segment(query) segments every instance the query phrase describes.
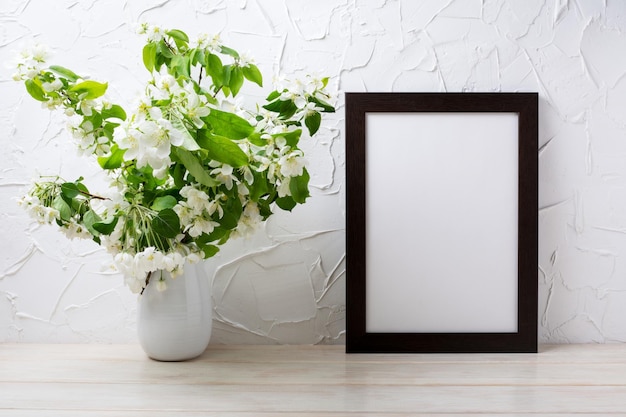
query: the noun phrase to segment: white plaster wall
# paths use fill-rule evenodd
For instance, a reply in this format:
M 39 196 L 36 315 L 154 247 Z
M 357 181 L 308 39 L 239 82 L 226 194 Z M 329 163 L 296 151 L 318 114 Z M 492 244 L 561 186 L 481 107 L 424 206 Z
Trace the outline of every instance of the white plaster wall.
M 48 44 L 56 51 L 54 62 L 110 83 L 109 93 L 116 102 L 131 102 L 146 77 L 140 58 L 141 39 L 133 33 L 136 22 L 145 21 L 194 33 L 221 33 L 225 42 L 238 50 L 251 52 L 265 76 L 266 88 L 247 90 L 255 98 L 270 91 L 272 74 L 314 72 L 329 75 L 340 93 L 338 112 L 327 120 L 320 136 L 306 145 L 312 180 L 312 199 L 291 213 L 277 214 L 251 240 L 231 242 L 206 268 L 214 275 L 215 327 L 212 343 L 343 343 L 345 330 L 345 240 L 343 91 L 538 91 L 540 95 L 539 320 L 541 342 L 626 342 L 626 54 L 626 2 L 615 0 L 315 0 L 235 0 L 1 0 L 0 5 L 0 62 L 8 62 L 21 46 L 36 41 Z M 90 162 L 75 157 L 60 119 L 41 109 L 11 77 L 11 68 L 0 69 L 0 341 L 34 342 L 135 342 L 135 297 L 123 286 L 121 277 L 107 269 L 108 255 L 90 242 L 68 241 L 53 229 L 34 225 L 13 200 L 36 173 L 59 173 L 69 179 L 83 174 L 96 190 L 99 170 Z

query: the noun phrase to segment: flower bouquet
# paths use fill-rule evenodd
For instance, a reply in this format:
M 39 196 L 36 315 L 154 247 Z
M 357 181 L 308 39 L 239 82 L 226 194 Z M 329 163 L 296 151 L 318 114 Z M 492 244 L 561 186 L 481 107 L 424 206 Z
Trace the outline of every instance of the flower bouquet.
M 334 112 L 327 89 L 328 78 L 307 77 L 303 80 L 284 81 L 255 109 L 245 109 L 235 104 L 235 99 L 246 81 L 262 86 L 262 74 L 252 60 L 223 44 L 217 36 L 200 35 L 193 43 L 183 31 L 142 24 L 139 31 L 148 38 L 142 52 L 143 63 L 151 75 L 142 96 L 131 111 L 104 98 L 109 84 L 84 77 L 64 67 L 46 64 L 48 54 L 45 48 L 36 46 L 22 53 L 13 79 L 23 82 L 30 96 L 52 110 L 61 109 L 69 119 L 68 127 L 80 154 L 94 158 L 110 179 L 110 188 L 104 192 L 90 192 L 82 177 L 69 182 L 57 176 L 39 178 L 19 203 L 41 223 L 55 223 L 68 237 L 92 239 L 113 255 L 114 263 L 124 275 L 126 284 L 135 293 L 142 292 L 151 278 L 157 280 L 157 288 L 163 291 L 167 287 L 166 274 L 175 277 L 181 274 L 185 264 L 214 256 L 222 245 L 231 238 L 248 234 L 277 209 L 290 210 L 307 199 L 309 178 L 303 152 L 298 146 L 302 135 L 315 135 L 319 129 L 323 113 Z

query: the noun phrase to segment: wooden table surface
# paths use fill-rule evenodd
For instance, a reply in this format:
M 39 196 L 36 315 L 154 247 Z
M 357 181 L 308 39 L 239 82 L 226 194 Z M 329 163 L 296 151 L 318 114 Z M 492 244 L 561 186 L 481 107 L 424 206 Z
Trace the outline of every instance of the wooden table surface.
M 0 344 L 0 416 L 119 417 L 218 416 L 222 417 L 375 416 L 531 415 L 626 415 L 626 344 L 588 345 L 543 345 L 538 354 L 344 354 L 344 346 L 234 346 L 212 345 L 199 359 L 177 363 L 156 362 L 147 358 L 138 345 L 84 345 Z

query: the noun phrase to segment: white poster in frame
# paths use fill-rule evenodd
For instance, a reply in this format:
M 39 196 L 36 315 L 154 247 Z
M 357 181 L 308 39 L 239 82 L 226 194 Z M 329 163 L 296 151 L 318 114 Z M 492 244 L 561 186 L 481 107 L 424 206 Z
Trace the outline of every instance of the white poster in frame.
M 537 329 L 536 295 L 537 185 L 537 93 L 347 93 L 346 98 L 347 224 L 347 352 L 499 352 L 536 351 Z

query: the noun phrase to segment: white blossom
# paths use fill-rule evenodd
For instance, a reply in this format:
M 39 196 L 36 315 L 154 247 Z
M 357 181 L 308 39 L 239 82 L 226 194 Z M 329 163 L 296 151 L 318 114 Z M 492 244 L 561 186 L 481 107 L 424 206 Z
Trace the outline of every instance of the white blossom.
M 232 189 L 234 181 L 237 181 L 237 178 L 233 174 L 233 167 L 229 165 L 225 164 L 209 164 L 212 166 L 217 166 L 209 174 L 215 176 L 216 180 L 225 185 L 228 190 Z
M 244 179 L 248 184 L 252 185 L 254 181 L 254 176 L 250 168 L 251 167 L 245 166 L 243 167 L 242 167 L 239 169 L 243 172 L 244 178 Z
M 243 212 L 236 229 L 235 230 L 235 235 L 240 236 L 247 237 L 252 235 L 262 221 L 263 220 L 261 215 L 257 204 L 253 201 L 249 201 L 244 208 Z
M 196 264 L 200 262 L 203 258 L 202 257 L 199 253 L 195 252 L 190 252 L 186 257 L 187 262 L 191 264 Z
M 124 248 L 122 243 L 122 239 L 124 224 L 124 219 L 118 219 L 117 223 L 112 233 L 108 235 L 103 235 L 100 237 L 102 245 L 108 252 L 114 256 L 121 252 Z
M 165 64 L 161 66 L 158 72 L 153 72 L 153 80 L 148 87 L 148 92 L 153 99 L 160 100 L 166 100 L 171 98 L 172 96 L 180 94 L 182 92 L 182 88 L 177 81 L 168 71 L 168 68 Z
M 77 238 L 82 239 L 90 239 L 93 237 L 89 231 L 82 225 L 77 223 L 72 219 L 68 222 L 64 222 L 60 229 L 68 238 L 73 239 Z
M 283 176 L 288 177 L 294 177 L 301 176 L 307 160 L 304 159 L 302 151 L 297 150 L 281 157 L 279 161 L 280 168 L 280 172 Z
M 240 67 L 244 68 L 254 64 L 255 63 L 253 57 L 248 53 L 246 52 L 239 55 L 239 59 L 238 60 Z
M 290 177 L 287 177 L 277 182 L 277 190 L 279 197 L 282 197 L 291 196 L 290 183 Z
M 181 132 L 174 128 L 172 124 L 164 118 L 160 109 L 156 108 L 150 108 L 145 118 L 138 114 L 121 128 L 117 128 L 114 133 L 115 141 L 121 149 L 125 149 L 124 159 L 128 161 L 136 160 L 138 169 L 149 165 L 154 170 L 153 174 L 158 178 L 164 178 L 171 163 L 170 155 L 171 145 L 180 146 L 184 140 Z
M 88 116 L 88 117 L 93 115 L 93 109 L 97 107 L 98 103 L 96 101 L 92 100 L 87 100 L 83 99 L 78 103 L 78 107 L 76 110 L 80 110 L 80 111 L 84 116 Z
M 114 259 L 115 265 L 119 271 L 123 273 L 125 277 L 125 282 L 134 294 L 139 292 L 145 287 L 148 275 L 160 271 L 167 271 L 173 279 L 183 273 L 184 269 L 184 265 L 187 261 L 187 257 L 176 250 L 170 252 L 164 253 L 153 247 L 148 247 L 143 250 L 133 255 L 127 252 L 121 252 L 115 255 Z M 192 259 L 196 259 L 197 255 L 193 255 Z
M 42 89 L 47 93 L 57 91 L 63 87 L 63 83 L 58 79 L 56 79 L 51 82 L 46 82 L 42 83 Z
M 220 52 L 222 44 L 219 34 L 211 36 L 207 34 L 199 34 L 196 43 L 198 49 L 206 49 L 213 53 Z
M 220 201 L 223 196 L 224 198 L 224 194 L 220 193 L 221 194 L 218 194 L 214 200 L 208 202 L 207 209 L 208 214 L 212 216 L 217 210 L 218 216 L 218 218 L 222 218 L 224 214 L 224 211 L 221 205 Z
M 29 215 L 41 224 L 51 224 L 54 220 L 60 219 L 60 215 L 59 211 L 50 207 L 47 207 L 42 204 L 38 197 L 28 194 L 17 200 L 17 204 L 26 210 Z
M 159 280 L 157 281 L 156 286 L 157 291 L 162 292 L 166 290 L 167 289 L 167 285 L 165 279 L 161 276 Z
M 173 209 L 178 215 L 181 223 L 184 227 L 184 231 L 192 237 L 198 237 L 204 233 L 208 234 L 212 233 L 214 229 L 221 224 L 212 220 L 211 217 L 216 210 L 219 212 L 220 218 L 223 214 L 223 210 L 219 204 L 215 200 L 211 201 L 208 195 L 194 186 L 185 186 L 178 193 L 187 200 L 178 202 Z
M 194 186 L 184 186 L 180 191 L 180 195 L 186 199 L 186 203 L 188 206 L 196 215 L 201 213 L 205 210 L 208 209 L 209 197 L 205 192 L 199 189 Z
M 253 119 L 251 122 L 256 126 L 257 130 L 261 131 L 265 129 L 271 129 L 278 125 L 283 123 L 280 121 L 278 113 L 272 112 L 264 109 L 260 111 L 259 117 L 261 115 L 261 120 Z
M 193 220 L 197 215 L 197 214 L 193 207 L 190 206 L 188 202 L 182 201 L 176 204 L 173 208 L 179 218 L 180 222 L 183 226 L 187 226 L 191 224 Z
M 309 116 L 313 114 L 314 113 L 323 111 L 323 109 L 315 104 L 314 102 L 306 102 L 303 106 L 299 108 L 298 112 L 295 113 L 294 117 L 299 119 L 300 118 L 304 118 Z
M 203 99 L 194 91 L 192 83 L 187 83 L 181 95 L 182 99 L 182 107 L 181 111 L 192 121 L 197 128 L 203 128 L 204 122 L 200 119 L 209 115 L 210 111 L 209 107 L 206 106 L 206 98 Z
M 71 132 L 76 144 L 79 155 L 89 155 L 94 154 L 97 156 L 101 156 L 110 152 L 110 146 L 108 138 L 103 136 L 97 137 L 95 136 L 91 122 L 87 121 L 80 124 L 74 121 L 70 121 L 67 125 L 67 129 Z
M 191 237 L 198 237 L 204 233 L 208 234 L 212 233 L 215 227 L 219 226 L 219 223 L 202 217 L 196 217 L 193 221 L 189 226 L 187 231 Z
M 146 23 L 141 23 L 137 30 L 137 33 L 147 35 L 148 42 L 158 42 L 164 38 L 166 34 L 164 29 L 158 26 L 154 25 L 150 25 Z
M 244 105 L 244 101 L 242 96 L 238 96 L 234 97 L 224 97 L 219 100 L 219 109 L 231 113 L 235 114 L 243 118 L 246 118 L 251 124 L 255 125 L 256 121 L 255 117 L 251 117 L 250 113 L 245 109 Z
M 22 50 L 18 57 L 15 60 L 15 64 L 17 71 L 13 76 L 13 80 L 19 80 L 34 79 L 41 71 L 44 67 L 46 62 L 50 55 L 50 51 L 46 45 L 40 44 L 34 44 Z

